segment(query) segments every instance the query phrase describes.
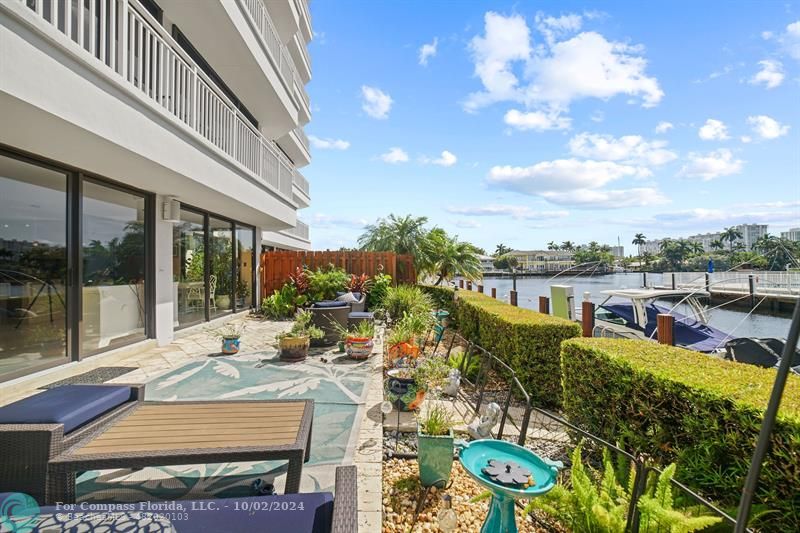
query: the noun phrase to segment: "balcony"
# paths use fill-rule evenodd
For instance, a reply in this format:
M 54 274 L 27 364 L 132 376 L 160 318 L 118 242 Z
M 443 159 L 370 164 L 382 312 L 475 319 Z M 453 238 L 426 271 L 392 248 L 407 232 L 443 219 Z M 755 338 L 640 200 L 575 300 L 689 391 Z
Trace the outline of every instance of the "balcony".
M 295 202 L 302 208 L 310 206 L 310 197 L 309 182 L 299 171 L 295 171 L 294 175 L 293 190 Z
M 311 162 L 311 156 L 308 139 L 302 128 L 298 127 L 288 133 L 277 140 L 277 143 L 280 147 L 293 162 L 295 167 L 301 168 L 307 165 Z
M 220 89 L 203 72 L 144 7 L 135 0 L 105 0 L 90 3 L 83 9 L 78 8 L 82 3 L 72 1 L 54 2 L 47 0 L 18 0 L 15 4 L 29 7 L 36 24 L 56 30 L 68 38 L 58 40 L 74 54 L 83 58 L 96 68 L 107 73 L 147 100 L 180 127 L 190 130 L 200 142 L 266 188 L 293 204 L 294 167 L 277 148 L 246 120 Z
M 297 224 L 295 227 L 284 230 L 281 232 L 288 234 L 306 241 L 310 241 L 310 237 L 309 226 L 305 223 L 300 220 L 297 220 Z
M 298 219 L 295 227 L 275 231 L 271 230 L 264 231 L 262 235 L 262 244 L 269 246 L 273 246 L 281 249 L 296 250 L 311 250 L 309 225 Z
M 302 125 L 310 121 L 310 101 L 303 81 L 296 67 L 288 48 L 282 43 L 275 25 L 265 5 L 262 0 L 240 0 L 258 33 L 276 65 L 298 108 Z

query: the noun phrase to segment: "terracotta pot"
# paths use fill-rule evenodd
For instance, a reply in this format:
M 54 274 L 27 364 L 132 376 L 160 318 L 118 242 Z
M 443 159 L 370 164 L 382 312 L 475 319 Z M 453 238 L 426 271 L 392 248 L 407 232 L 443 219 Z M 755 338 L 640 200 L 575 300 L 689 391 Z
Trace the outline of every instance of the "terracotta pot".
M 397 376 L 401 369 L 388 370 L 388 377 L 385 384 L 385 395 L 398 411 L 410 411 L 418 409 L 420 407 L 425 396 L 425 390 L 417 386 L 416 381 L 412 378 L 406 378 Z
M 372 337 L 364 337 L 348 336 L 345 343 L 345 348 L 347 353 L 350 358 L 358 360 L 366 360 L 371 356 L 374 344 Z
M 419 354 L 419 348 L 411 342 L 402 342 L 391 346 L 389 346 L 387 356 L 390 364 L 395 365 L 399 360 L 406 359 L 416 359 Z
M 310 336 L 301 336 L 299 337 L 284 337 L 279 340 L 280 355 L 279 356 L 280 360 L 288 362 L 298 362 L 307 359 L 310 343 Z

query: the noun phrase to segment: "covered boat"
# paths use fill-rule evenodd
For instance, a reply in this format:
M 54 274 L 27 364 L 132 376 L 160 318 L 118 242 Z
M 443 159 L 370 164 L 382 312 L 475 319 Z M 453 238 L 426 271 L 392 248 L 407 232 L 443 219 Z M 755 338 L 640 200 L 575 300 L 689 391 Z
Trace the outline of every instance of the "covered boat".
M 674 342 L 678 346 L 701 352 L 710 353 L 723 350 L 725 343 L 733 337 L 709 325 L 704 306 L 700 303 L 699 298 L 708 297 L 708 293 L 703 291 L 650 289 L 623 289 L 602 291 L 607 298 L 601 303 L 596 312 L 596 323 L 600 330 L 605 328 L 625 336 L 652 339 L 656 338 L 657 314 L 671 314 L 674 318 Z M 660 300 L 678 300 L 689 308 L 691 317 L 671 310 L 673 306 L 668 302 L 656 303 Z

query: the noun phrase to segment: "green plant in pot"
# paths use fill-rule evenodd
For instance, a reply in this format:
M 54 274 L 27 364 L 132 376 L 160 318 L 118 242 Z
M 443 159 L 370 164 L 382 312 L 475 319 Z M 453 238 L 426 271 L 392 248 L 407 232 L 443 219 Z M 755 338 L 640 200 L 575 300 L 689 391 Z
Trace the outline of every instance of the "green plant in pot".
M 244 323 L 238 324 L 227 324 L 215 330 L 214 335 L 221 339 L 221 352 L 226 355 L 232 355 L 238 353 L 240 346 L 240 338 L 246 328 Z
M 308 282 L 308 295 L 312 301 L 334 300 L 338 294 L 345 290 L 350 279 L 344 270 L 337 268 L 330 264 L 327 268 L 323 269 L 319 268 L 313 271 L 308 270 L 305 272 Z
M 310 312 L 306 311 L 300 311 L 295 318 L 295 322 L 289 331 L 278 334 L 276 337 L 280 351 L 279 357 L 282 361 L 293 362 L 303 361 L 307 358 L 311 340 L 322 338 L 323 332 L 312 324 L 312 316 Z
M 388 376 L 385 383 L 384 397 L 389 401 L 400 411 L 411 411 L 419 409 L 428 390 L 443 386 L 449 372 L 449 368 L 444 359 L 438 356 L 433 356 L 415 360 L 413 366 L 404 367 L 392 369 L 387 372 Z
M 424 415 L 418 419 L 418 461 L 421 485 L 425 487 L 434 486 L 441 489 L 448 484 L 453 460 L 453 432 L 454 420 L 451 413 L 444 404 L 428 402 L 429 407 Z
M 371 356 L 374 344 L 373 340 L 375 333 L 375 328 L 374 323 L 370 320 L 361 320 L 351 327 L 346 339 L 345 344 L 346 352 L 350 358 L 358 360 L 366 360 Z

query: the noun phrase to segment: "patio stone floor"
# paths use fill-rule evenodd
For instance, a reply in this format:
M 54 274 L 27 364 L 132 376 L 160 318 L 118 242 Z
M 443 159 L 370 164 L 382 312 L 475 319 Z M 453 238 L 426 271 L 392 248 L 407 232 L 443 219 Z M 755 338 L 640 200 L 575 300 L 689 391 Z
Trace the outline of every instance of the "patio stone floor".
M 146 383 L 191 361 L 206 358 L 211 354 L 219 353 L 220 342 L 212 332 L 222 323 L 247 323 L 241 340 L 243 349 L 249 352 L 274 349 L 275 335 L 290 328 L 292 322 L 275 322 L 239 315 L 226 320 L 204 325 L 176 333 L 176 338 L 168 345 L 159 348 L 151 342 L 139 348 L 124 349 L 114 354 L 96 356 L 36 377 L 6 386 L 0 383 L 0 405 L 40 392 L 38 386 L 86 372 L 100 366 L 130 366 L 138 369 L 110 381 L 112 383 Z M 381 479 L 383 418 L 380 407 L 383 397 L 382 370 L 382 344 L 376 343 L 376 353 L 370 360 L 370 381 L 366 397 L 365 416 L 360 422 L 357 448 L 352 460 L 358 469 L 358 504 L 359 530 L 367 532 L 380 530 L 382 503 Z

